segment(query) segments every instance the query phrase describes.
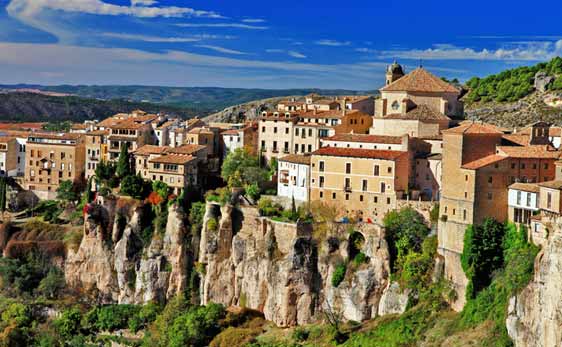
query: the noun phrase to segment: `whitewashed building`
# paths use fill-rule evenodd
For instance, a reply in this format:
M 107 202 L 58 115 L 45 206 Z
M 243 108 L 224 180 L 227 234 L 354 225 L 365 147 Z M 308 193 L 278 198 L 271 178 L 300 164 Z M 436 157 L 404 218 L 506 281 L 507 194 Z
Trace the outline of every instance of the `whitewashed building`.
M 289 199 L 294 197 L 295 201 L 301 202 L 305 202 L 309 200 L 310 163 L 311 156 L 307 155 L 302 155 L 292 154 L 279 159 L 278 162 L 278 196 Z
M 539 211 L 539 187 L 537 184 L 529 183 L 515 183 L 509 186 L 508 197 L 508 216 L 510 221 L 527 225 L 531 225 L 531 217 Z

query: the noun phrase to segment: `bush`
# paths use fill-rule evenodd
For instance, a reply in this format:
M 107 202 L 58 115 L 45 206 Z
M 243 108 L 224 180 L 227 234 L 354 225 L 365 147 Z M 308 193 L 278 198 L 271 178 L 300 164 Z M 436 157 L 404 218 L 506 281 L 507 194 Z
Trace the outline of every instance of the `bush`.
M 257 183 L 252 183 L 245 186 L 245 192 L 246 194 L 251 200 L 256 201 L 259 199 L 260 195 L 260 189 Z
M 62 312 L 61 316 L 54 321 L 55 326 L 59 334 L 66 339 L 69 339 L 75 335 L 77 335 L 80 333 L 81 325 L 82 315 L 81 311 L 77 308 L 70 308 L 72 309 L 67 309 Z
M 346 272 L 346 264 L 343 262 L 339 262 L 341 263 L 337 264 L 332 275 L 331 283 L 333 287 L 338 287 L 340 283 L 344 280 Z
M 226 311 L 222 305 L 214 304 L 210 304 L 206 306 L 199 306 L 191 307 L 186 313 L 182 314 L 176 318 L 171 323 L 167 332 L 170 347 L 182 347 L 187 346 L 202 347 L 208 345 L 214 336 L 220 332 L 220 328 L 219 321 L 226 316 Z
M 140 307 L 136 305 L 109 305 L 98 308 L 94 308 L 89 314 L 90 323 L 99 331 L 112 331 L 127 328 L 129 317 L 132 317 L 138 314 Z
M 272 199 L 267 197 L 261 197 L 259 201 L 258 202 L 258 208 L 261 216 L 265 216 L 269 217 L 276 216 L 280 216 L 283 209 L 282 206 L 273 203 Z
M 161 306 L 156 303 L 151 302 L 146 304 L 141 307 L 137 314 L 129 318 L 128 324 L 128 328 L 135 333 L 142 329 L 147 327 L 151 323 L 155 321 L 158 315 L 162 310 Z
M 383 222 L 385 229 L 385 237 L 389 246 L 391 270 L 394 272 L 399 272 L 405 256 L 411 251 L 416 252 L 420 252 L 423 241 L 429 233 L 431 231 L 424 222 L 423 217 L 413 209 L 409 207 L 405 207 L 399 211 L 391 211 L 384 217 Z
M 124 177 L 121 182 L 120 189 L 121 193 L 132 197 L 138 199 L 143 199 L 147 190 L 146 189 L 146 183 L 140 176 L 134 175 L 130 175 Z
M 214 218 L 210 218 L 207 223 L 207 230 L 212 232 L 217 231 L 218 227 L 218 223 L 216 219 Z
M 196 202 L 192 204 L 189 214 L 189 221 L 191 225 L 191 230 L 193 234 L 198 235 L 201 230 L 206 209 L 206 204 L 201 202 Z
M 55 299 L 58 295 L 60 291 L 65 288 L 66 284 L 64 274 L 59 268 L 55 267 L 51 267 L 49 271 L 45 277 L 40 281 L 37 291 L 44 296 L 49 299 Z
M 368 262 L 368 257 L 362 252 L 360 252 L 354 257 L 353 262 L 355 266 L 359 266 L 360 265 Z
M 298 342 L 303 342 L 307 340 L 309 336 L 309 332 L 307 329 L 300 327 L 298 327 L 293 331 L 292 338 Z

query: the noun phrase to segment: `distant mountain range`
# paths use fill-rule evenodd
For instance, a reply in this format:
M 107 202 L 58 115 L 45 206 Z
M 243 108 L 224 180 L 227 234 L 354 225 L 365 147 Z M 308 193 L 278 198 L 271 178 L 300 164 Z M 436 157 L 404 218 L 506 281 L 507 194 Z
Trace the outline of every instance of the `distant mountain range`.
M 0 85 L 0 91 L 10 94 L 15 92 L 20 100 L 27 94 L 37 94 L 31 98 L 37 103 L 41 98 L 36 95 L 66 98 L 70 95 L 83 99 L 73 99 L 77 103 L 82 100 L 91 106 L 96 103 L 92 99 L 101 101 L 102 108 L 108 106 L 108 101 L 114 108 L 118 103 L 119 107 L 129 106 L 129 104 L 140 105 L 135 107 L 146 109 L 148 107 L 155 109 L 159 108 L 163 111 L 171 108 L 185 117 L 199 116 L 203 117 L 221 111 L 229 106 L 247 103 L 251 101 L 287 96 L 301 96 L 313 93 L 324 95 L 345 95 L 376 94 L 376 91 L 331 90 L 317 89 L 288 89 L 278 90 L 204 87 L 170 87 L 148 86 L 74 86 L 70 85 L 50 86 L 22 84 L 18 85 Z M 10 109 L 0 106 L 1 110 L 0 119 L 13 118 L 14 114 L 9 113 Z M 40 104 L 27 110 L 32 112 L 26 116 L 31 117 L 40 116 L 41 113 L 34 112 L 41 109 Z M 79 111 L 74 120 L 79 120 L 84 117 Z M 13 111 L 23 111 L 27 107 L 18 107 Z

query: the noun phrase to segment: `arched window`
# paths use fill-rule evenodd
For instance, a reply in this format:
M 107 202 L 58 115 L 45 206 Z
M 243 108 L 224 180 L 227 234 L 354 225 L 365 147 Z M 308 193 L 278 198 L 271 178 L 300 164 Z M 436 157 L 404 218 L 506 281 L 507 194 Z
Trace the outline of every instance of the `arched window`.
M 400 106 L 398 102 L 399 101 L 395 101 L 391 104 L 393 105 L 391 106 L 393 110 L 398 110 Z

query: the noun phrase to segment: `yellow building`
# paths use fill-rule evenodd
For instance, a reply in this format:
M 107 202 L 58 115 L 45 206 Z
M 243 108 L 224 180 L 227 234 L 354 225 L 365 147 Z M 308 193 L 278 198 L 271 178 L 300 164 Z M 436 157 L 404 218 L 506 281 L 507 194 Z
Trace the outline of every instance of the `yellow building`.
M 68 180 L 73 181 L 83 179 L 85 165 L 85 143 L 84 134 L 74 133 L 57 134 L 51 133 L 34 133 L 29 136 L 26 147 L 26 168 L 24 180 L 24 185 L 25 189 L 34 191 L 40 198 L 49 199 L 56 197 L 56 191 L 60 183 Z
M 311 160 L 311 166 L 310 199 L 319 201 L 334 205 L 341 208 L 340 214 L 356 218 L 361 221 L 380 223 L 386 212 L 395 208 L 397 200 L 401 198 L 408 187 L 408 179 L 411 166 L 408 152 L 400 151 L 348 148 L 324 147 L 312 153 Z
M 89 131 L 85 133 L 85 145 L 86 149 L 85 168 L 85 174 L 86 180 L 95 175 L 95 171 L 101 160 L 107 160 L 108 155 L 107 138 L 109 134 L 109 130 L 95 130 L 93 131 Z
M 17 174 L 18 146 L 18 145 L 15 137 L 0 136 L 0 176 L 16 176 Z
M 175 154 L 165 154 L 148 160 L 148 175 L 150 180 L 155 181 L 160 181 L 165 183 L 172 189 L 175 194 L 179 195 L 186 187 L 194 187 L 199 185 L 198 176 L 198 162 L 197 158 L 191 155 Z

